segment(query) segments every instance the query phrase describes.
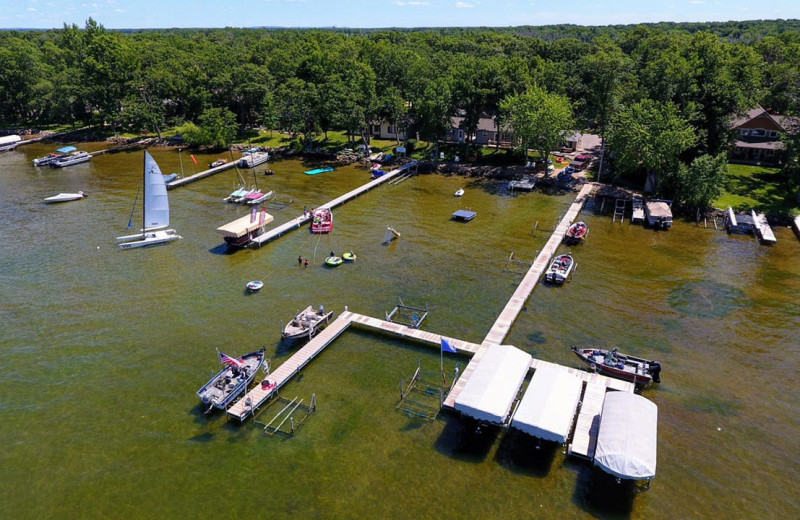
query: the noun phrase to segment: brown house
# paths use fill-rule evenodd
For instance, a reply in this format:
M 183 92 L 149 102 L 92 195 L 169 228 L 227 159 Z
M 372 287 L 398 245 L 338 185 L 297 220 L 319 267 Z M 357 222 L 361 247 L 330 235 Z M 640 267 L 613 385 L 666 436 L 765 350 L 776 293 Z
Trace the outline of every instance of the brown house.
M 781 163 L 785 155 L 785 146 L 780 137 L 791 130 L 797 122 L 795 119 L 771 113 L 759 106 L 750 110 L 740 117 L 732 121 L 731 125 L 734 132 L 734 141 L 730 155 L 730 161 L 763 165 L 777 165 Z
M 511 145 L 511 137 L 507 128 L 503 128 L 499 133 L 494 119 L 487 117 L 480 117 L 478 127 L 475 135 L 473 135 L 471 140 L 472 144 L 483 145 L 494 145 L 498 144 L 506 147 Z M 446 141 L 450 142 L 461 143 L 465 142 L 467 137 L 463 123 L 464 117 L 451 117 L 451 127 L 447 132 L 446 137 Z

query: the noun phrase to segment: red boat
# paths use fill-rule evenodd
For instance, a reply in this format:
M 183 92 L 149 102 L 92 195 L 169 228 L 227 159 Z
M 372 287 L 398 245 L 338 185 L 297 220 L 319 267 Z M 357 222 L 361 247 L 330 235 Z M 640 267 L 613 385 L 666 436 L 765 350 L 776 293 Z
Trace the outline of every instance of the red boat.
M 660 383 L 661 364 L 657 361 L 652 361 L 619 353 L 617 347 L 612 350 L 598 349 L 584 349 L 573 346 L 572 351 L 589 366 L 590 370 L 598 372 L 606 376 L 612 377 L 631 382 L 637 385 L 646 386 L 652 382 Z
M 314 210 L 312 214 L 311 231 L 313 233 L 329 233 L 333 227 L 333 218 L 331 210 L 327 208 L 320 208 Z
M 588 227 L 585 222 L 581 221 L 572 224 L 568 229 L 565 235 L 564 241 L 568 244 L 576 244 L 582 242 L 588 234 Z

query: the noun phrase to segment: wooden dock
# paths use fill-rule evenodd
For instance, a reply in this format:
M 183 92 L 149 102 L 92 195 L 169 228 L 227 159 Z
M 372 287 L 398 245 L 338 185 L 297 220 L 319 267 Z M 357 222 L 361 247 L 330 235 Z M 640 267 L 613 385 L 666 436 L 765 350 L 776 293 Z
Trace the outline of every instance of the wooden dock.
M 252 414 L 295 375 L 339 336 L 343 332 L 349 327 L 351 321 L 349 312 L 344 312 L 336 319 L 293 355 L 265 378 L 276 385 L 266 389 L 259 383 L 242 398 L 232 405 L 227 411 L 227 415 L 243 421 Z
M 184 178 L 177 179 L 171 182 L 166 184 L 167 189 L 170 190 L 195 182 L 199 180 L 232 168 L 236 165 L 236 161 L 231 161 L 220 166 L 208 169 Z
M 319 206 L 319 208 L 325 208 L 332 209 L 347 202 L 368 191 L 392 179 L 416 166 L 416 161 L 405 165 L 371 181 L 333 200 Z M 260 246 L 288 232 L 299 228 L 304 224 L 310 221 L 312 217 L 312 212 L 308 212 L 271 229 L 265 233 L 253 239 L 252 243 Z

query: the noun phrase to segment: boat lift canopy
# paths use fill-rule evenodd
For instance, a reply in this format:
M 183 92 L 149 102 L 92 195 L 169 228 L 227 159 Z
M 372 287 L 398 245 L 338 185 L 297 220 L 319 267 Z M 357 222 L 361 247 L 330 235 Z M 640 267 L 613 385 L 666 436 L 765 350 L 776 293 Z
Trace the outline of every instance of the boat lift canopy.
M 8 145 L 22 141 L 22 138 L 18 135 L 15 134 L 13 135 L 4 136 L 0 137 L 0 146 L 4 145 Z
M 543 367 L 536 370 L 511 422 L 512 427 L 538 438 L 563 444 L 567 441 L 578 404 L 581 396 L 582 386 L 582 380 L 564 370 L 548 367 Z
M 601 414 L 594 463 L 605 471 L 619 478 L 637 480 L 654 478 L 656 471 L 657 431 L 657 406 L 642 396 L 626 392 L 613 391 L 607 393 Z
M 454 407 L 464 414 L 484 422 L 499 424 L 505 424 L 517 394 L 526 376 L 532 360 L 531 355 L 509 345 L 495 345 L 488 348 L 469 379 L 456 399 Z
M 77 151 L 77 148 L 73 146 L 66 146 L 61 148 L 57 149 L 57 152 L 64 154 L 70 153 L 74 151 Z
M 274 220 L 273 216 L 265 212 L 261 211 L 253 218 L 251 214 L 246 215 L 221 227 L 217 228 L 217 232 L 226 237 L 239 238 L 253 231 L 270 223 Z M 265 217 L 262 223 L 262 213 Z

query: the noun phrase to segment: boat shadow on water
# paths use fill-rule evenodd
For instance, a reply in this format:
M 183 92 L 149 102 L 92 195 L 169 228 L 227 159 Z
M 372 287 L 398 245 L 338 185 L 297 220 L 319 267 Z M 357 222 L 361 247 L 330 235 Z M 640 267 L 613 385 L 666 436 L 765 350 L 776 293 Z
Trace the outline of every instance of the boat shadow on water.
M 635 498 L 642 488 L 633 480 L 620 480 L 596 467 L 592 466 L 590 462 L 574 461 L 578 471 L 573 499 L 573 503 L 597 518 L 630 518 Z
M 556 443 L 543 441 L 539 444 L 539 440 L 527 434 L 514 429 L 509 429 L 505 434 L 495 455 L 495 461 L 504 468 L 530 477 L 544 478 L 548 477 L 557 453 L 562 447 Z
M 487 457 L 500 432 L 500 427 L 482 424 L 478 421 L 465 417 L 450 417 L 435 444 L 435 450 L 447 456 L 464 462 L 479 463 L 483 462 Z

